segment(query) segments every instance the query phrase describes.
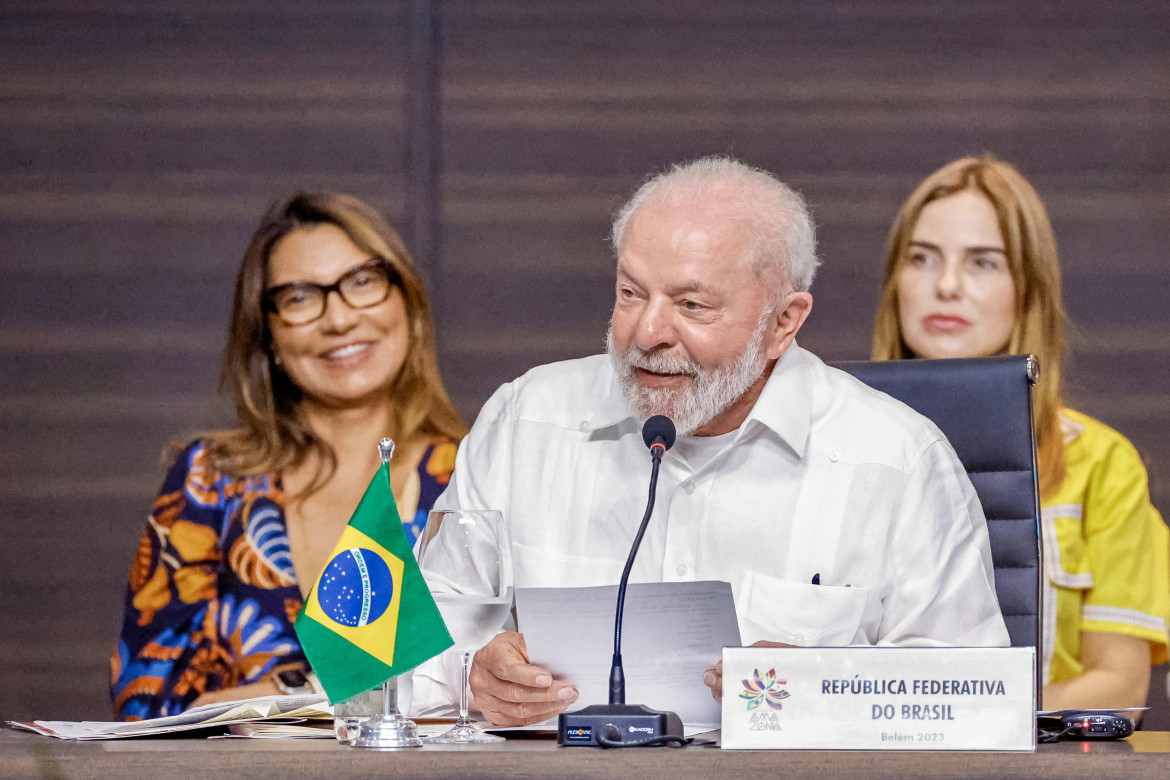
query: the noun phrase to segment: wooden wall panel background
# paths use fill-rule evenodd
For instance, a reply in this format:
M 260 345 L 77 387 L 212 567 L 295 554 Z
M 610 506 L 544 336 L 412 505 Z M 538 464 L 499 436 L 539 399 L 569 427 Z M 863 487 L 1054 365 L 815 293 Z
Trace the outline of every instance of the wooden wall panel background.
M 802 343 L 830 360 L 866 357 L 885 231 L 897 205 L 924 174 L 958 155 L 990 150 L 1022 168 L 1049 205 L 1062 253 L 1068 309 L 1076 328 L 1070 364 L 1070 401 L 1130 435 L 1150 463 L 1157 506 L 1170 512 L 1170 312 L 1167 308 L 1170 195 L 1170 8 L 1163 2 L 744 2 L 448 0 L 444 10 L 444 252 L 424 273 L 432 286 L 443 366 L 450 390 L 469 420 L 494 388 L 535 364 L 600 351 L 611 302 L 612 262 L 605 239 L 609 214 L 647 172 L 677 160 L 724 151 L 776 172 L 807 195 L 819 225 L 822 266 Z M 124 577 L 161 473 L 159 450 L 171 438 L 228 421 L 229 407 L 213 393 L 235 265 L 264 206 L 295 188 L 336 188 L 367 198 L 400 223 L 403 215 L 403 82 L 407 3 L 378 1 L 198 2 L 7 0 L 0 8 L 0 659 L 0 718 L 107 718 L 107 657 L 117 629 Z

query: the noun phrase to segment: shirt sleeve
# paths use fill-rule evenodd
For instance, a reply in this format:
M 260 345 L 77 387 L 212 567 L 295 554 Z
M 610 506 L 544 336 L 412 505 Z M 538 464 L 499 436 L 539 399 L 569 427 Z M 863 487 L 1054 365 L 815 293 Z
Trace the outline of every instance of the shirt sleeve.
M 417 470 L 419 481 L 418 501 L 412 517 L 402 516 L 403 525 L 408 541 L 414 546 L 426 525 L 428 516 L 438 498 L 448 486 L 454 467 L 458 445 L 450 441 L 442 440 L 429 446 L 419 464 Z
M 459 509 L 500 509 L 507 521 L 509 510 L 507 500 L 510 487 L 513 389 L 511 382 L 499 388 L 485 404 L 471 430 L 459 446 L 454 469 L 447 488 L 434 504 L 436 510 Z M 435 716 L 449 714 L 458 701 L 461 681 L 461 662 L 458 652 L 453 648 L 404 675 L 400 685 L 400 694 L 405 711 L 414 716 Z
M 1093 575 L 1093 584 L 1086 594 L 1082 614 L 1084 631 L 1108 632 L 1141 638 L 1151 642 L 1151 664 L 1159 664 L 1167 659 L 1167 622 L 1170 615 L 1170 532 L 1149 499 L 1147 474 L 1138 454 L 1129 442 L 1117 437 L 1094 466 L 1088 483 L 1084 506 L 1083 525 L 1088 569 Z
M 459 446 L 454 470 L 447 488 L 435 503 L 434 509 L 499 509 L 507 517 L 509 490 L 511 486 L 511 457 L 514 383 L 509 383 L 502 386 L 488 399 L 468 435 Z
M 944 441 L 935 441 L 926 447 L 907 478 L 888 541 L 894 586 L 885 600 L 878 640 L 879 645 L 997 647 L 1008 646 L 1010 641 L 995 592 L 993 568 L 986 522 L 979 499 L 953 449 Z
M 189 667 L 200 643 L 210 601 L 217 593 L 217 573 L 222 560 L 219 527 L 223 521 L 223 505 L 215 485 L 207 483 L 204 448 L 196 442 L 183 451 L 169 471 L 150 514 L 133 563 L 126 592 L 122 630 L 112 658 L 111 696 L 116 717 L 121 720 L 136 720 L 178 714 L 202 692 Z

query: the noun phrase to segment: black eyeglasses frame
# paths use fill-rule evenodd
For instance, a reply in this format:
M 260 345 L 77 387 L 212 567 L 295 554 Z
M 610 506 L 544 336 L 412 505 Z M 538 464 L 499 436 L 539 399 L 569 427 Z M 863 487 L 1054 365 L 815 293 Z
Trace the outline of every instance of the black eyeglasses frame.
M 328 295 L 335 291 L 344 303 L 354 309 L 370 308 L 384 302 L 394 287 L 402 288 L 402 279 L 400 274 L 388 260 L 380 257 L 375 257 L 365 262 L 350 268 L 331 284 L 325 285 L 307 281 L 294 281 L 265 289 L 262 295 L 262 301 L 264 310 L 278 317 L 287 325 L 294 327 L 312 323 L 324 316 L 328 305 Z M 370 268 L 378 268 L 385 273 L 388 283 L 386 296 L 375 302 L 362 306 L 356 306 L 349 301 L 342 290 L 342 284 L 353 275 Z M 302 322 L 290 323 L 281 315 L 275 301 L 277 296 L 284 291 L 293 288 L 310 289 L 320 292 L 322 304 L 320 313 L 311 319 Z

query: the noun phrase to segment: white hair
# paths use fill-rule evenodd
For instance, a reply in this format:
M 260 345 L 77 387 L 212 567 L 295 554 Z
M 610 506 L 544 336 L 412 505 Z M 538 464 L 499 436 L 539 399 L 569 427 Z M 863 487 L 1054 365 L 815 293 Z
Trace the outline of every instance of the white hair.
M 806 291 L 810 289 L 817 266 L 815 229 L 804 199 L 772 174 L 727 157 L 712 156 L 676 165 L 646 181 L 617 213 L 613 221 L 611 239 L 615 253 L 620 255 L 625 232 L 637 211 L 653 200 L 697 202 L 707 204 L 720 199 L 728 205 L 732 216 L 744 222 L 749 232 L 749 261 L 756 273 L 763 275 L 773 286 L 771 298 L 778 300 L 785 292 L 784 287 L 790 285 L 793 291 Z

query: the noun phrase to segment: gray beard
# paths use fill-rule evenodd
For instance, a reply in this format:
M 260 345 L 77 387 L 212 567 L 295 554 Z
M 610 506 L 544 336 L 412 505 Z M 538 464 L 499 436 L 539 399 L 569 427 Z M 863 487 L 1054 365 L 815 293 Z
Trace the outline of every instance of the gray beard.
M 763 338 L 770 312 L 765 311 L 744 351 L 734 363 L 724 368 L 705 371 L 693 360 L 665 353 L 648 353 L 632 345 L 625 356 L 620 355 L 613 342 L 612 328 L 607 332 L 606 347 L 627 407 L 641 423 L 659 413 L 672 419 L 678 436 L 689 435 L 715 418 L 743 396 L 762 374 L 767 364 L 767 358 L 763 350 Z M 692 381 L 687 389 L 677 390 L 644 387 L 635 379 L 634 368 L 640 368 L 658 373 L 678 373 L 691 375 Z

